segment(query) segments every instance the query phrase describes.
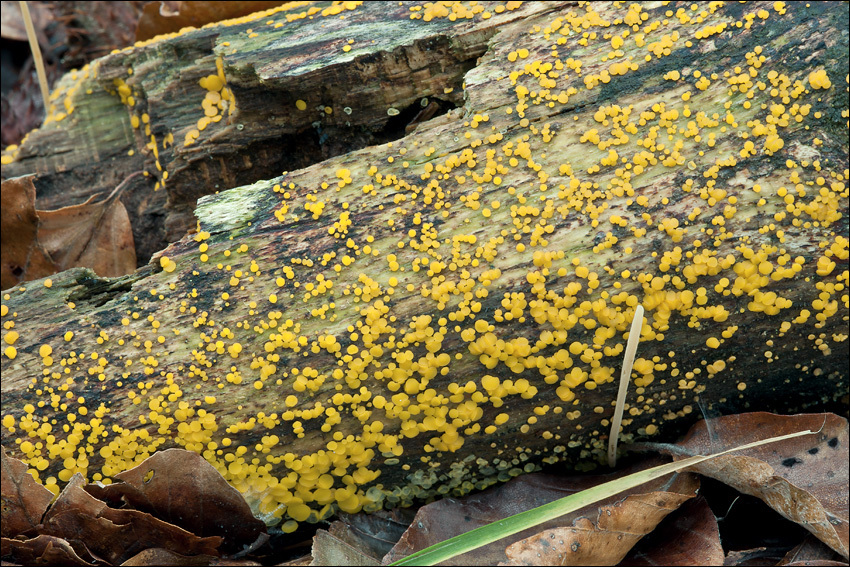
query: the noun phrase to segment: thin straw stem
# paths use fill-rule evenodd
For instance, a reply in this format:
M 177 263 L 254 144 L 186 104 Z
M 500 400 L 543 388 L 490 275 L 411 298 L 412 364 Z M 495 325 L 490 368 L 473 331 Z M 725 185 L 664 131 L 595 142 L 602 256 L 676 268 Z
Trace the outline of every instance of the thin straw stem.
M 44 104 L 45 114 L 45 118 L 49 112 L 49 99 L 48 84 L 44 65 L 42 55 L 33 24 L 27 2 L 22 0 L 19 3 L 28 39 L 37 73 L 38 80 Z
M 633 320 L 631 324 L 627 346 L 625 351 L 623 365 L 621 371 L 618 395 L 609 438 L 608 457 L 608 465 L 613 468 L 616 464 L 617 447 L 624 408 L 631 373 L 643 323 L 644 309 L 641 304 L 636 307 Z

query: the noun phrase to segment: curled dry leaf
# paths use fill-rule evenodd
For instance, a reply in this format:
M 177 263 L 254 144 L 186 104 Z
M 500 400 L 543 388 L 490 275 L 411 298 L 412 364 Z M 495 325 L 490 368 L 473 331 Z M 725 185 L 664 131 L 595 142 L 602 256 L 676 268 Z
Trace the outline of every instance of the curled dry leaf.
M 215 557 L 207 555 L 198 555 L 190 556 L 184 555 L 162 548 L 151 548 L 142 551 L 122 563 L 121 567 L 139 567 L 159 565 L 180 566 L 192 567 L 197 566 L 208 566 Z
M 28 465 L 22 461 L 8 456 L 4 448 L 0 453 L 0 494 L 2 498 L 2 520 L 0 530 L 2 537 L 10 538 L 34 532 L 35 527 L 39 524 L 54 495 L 28 473 Z
M 716 446 L 718 442 L 738 445 L 765 438 L 808 429 L 819 433 L 790 439 L 709 460 L 689 469 L 718 480 L 744 493 L 758 497 L 783 516 L 801 525 L 842 556 L 848 557 L 848 421 L 834 414 L 807 414 L 784 416 L 761 412 L 720 417 L 711 421 L 709 430 L 704 421 L 694 426 L 678 447 L 686 454 L 704 454 L 728 448 Z
M 39 535 L 34 538 L 25 540 L 2 538 L 2 555 L 5 564 L 7 560 L 14 564 L 29 565 L 60 565 L 91 566 L 96 565 L 81 558 L 68 542 L 61 538 L 48 535 Z
M 730 567 L 734 566 L 741 567 L 758 567 L 768 565 L 770 566 L 777 565 L 783 556 L 784 548 L 766 547 L 760 547 L 749 549 L 729 552 L 724 559 L 724 565 Z
M 0 12 L 0 38 L 24 42 L 28 41 L 24 22 L 19 2 L 3 0 L 0 4 L 2 8 Z M 51 10 L 45 5 L 40 2 L 32 2 L 29 6 L 30 16 L 39 41 L 43 49 L 47 49 L 49 44 L 44 33 L 44 28 L 53 21 Z
M 381 560 L 399 540 L 412 521 L 415 511 L 402 508 L 389 510 L 379 510 L 373 513 L 340 514 L 338 521 L 333 522 L 327 530 L 318 530 L 313 540 L 312 553 L 312 565 L 381 565 Z
M 222 549 L 226 552 L 232 553 L 252 544 L 265 530 L 265 524 L 254 517 L 249 506 L 239 492 L 225 480 L 218 471 L 197 453 L 180 449 L 170 449 L 158 452 L 133 469 L 115 475 L 115 482 L 110 485 L 90 485 L 86 487 L 87 492 L 108 501 L 122 499 L 134 509 L 149 513 L 160 519 L 180 527 L 201 537 L 216 536 L 223 538 Z
M 329 566 L 340 565 L 364 567 L 381 565 L 380 558 L 371 554 L 369 549 L 357 538 L 343 522 L 335 521 L 330 526 L 328 530 L 318 530 L 313 539 L 311 566 Z
M 278 567 L 305 567 L 309 566 L 313 564 L 313 560 L 312 555 L 309 554 L 278 564 Z
M 143 13 L 138 23 L 136 31 L 136 40 L 140 41 L 152 38 L 157 35 L 176 32 L 185 27 L 200 27 L 206 24 L 247 15 L 258 11 L 267 10 L 285 3 L 277 1 L 248 1 L 244 2 L 230 1 L 192 1 L 166 2 L 154 1 L 145 5 Z
M 388 510 L 384 509 L 371 513 L 358 513 L 354 514 L 340 513 L 339 520 L 348 528 L 348 532 L 368 550 L 369 555 L 380 558 L 390 551 L 410 525 L 416 513 L 416 509 L 402 508 L 395 508 Z
M 717 520 L 704 497 L 700 496 L 685 503 L 673 514 L 664 519 L 655 530 L 636 545 L 618 565 L 623 566 L 654 566 L 658 565 L 677 566 L 724 565 L 724 555 Z
M 38 212 L 41 221 L 38 232 L 38 240 L 56 264 L 59 271 L 74 267 L 89 267 L 102 277 L 116 277 L 133 272 L 136 267 L 135 246 L 130 222 L 125 208 L 119 199 L 123 191 L 140 172 L 127 177 L 105 200 L 94 203 L 94 196 L 84 203 L 55 210 Z
M 70 480 L 46 514 L 40 532 L 63 538 L 73 545 L 75 541 L 83 543 L 92 555 L 110 563 L 119 564 L 146 548 L 163 548 L 190 555 L 217 555 L 221 537 L 202 538 L 141 511 L 110 508 L 106 503 L 92 496 L 82 488 L 86 482 L 78 472 Z
M 130 273 L 136 269 L 135 245 L 128 215 L 120 199 L 121 194 L 133 178 L 142 173 L 138 172 L 131 175 L 120 184 L 107 199 L 93 204 L 94 196 L 85 203 L 52 211 L 35 211 L 36 190 L 31 176 L 10 179 L 2 182 L 2 218 L 0 222 L 2 237 L 2 288 L 6 289 L 22 282 L 41 278 L 72 267 L 89 267 L 102 277 L 115 277 Z
M 510 545 L 505 552 L 509 560 L 499 565 L 613 565 L 619 563 L 633 546 L 645 535 L 653 530 L 669 513 L 674 511 L 694 495 L 665 492 L 651 492 L 642 494 L 632 494 L 617 502 L 599 507 L 595 518 L 582 517 L 575 520 L 571 526 L 549 529 Z
M 231 559 L 215 557 L 207 555 L 196 555 L 192 556 L 184 555 L 163 548 L 152 548 L 140 552 L 120 565 L 124 567 L 160 566 L 160 565 L 196 567 L 197 566 L 238 566 L 245 567 L 260 566 L 261 563 L 246 559 Z
M 657 459 L 639 464 L 611 474 L 564 477 L 541 474 L 523 475 L 501 486 L 460 499 L 446 498 L 420 508 L 411 525 L 391 551 L 382 560 L 382 564 L 388 564 L 434 544 L 479 527 L 573 494 L 605 482 L 660 464 Z M 454 565 L 494 565 L 507 560 L 505 549 L 510 544 L 535 535 L 544 530 L 571 525 L 589 529 L 600 522 L 600 510 L 613 514 L 614 505 L 635 496 L 644 496 L 639 507 L 643 508 L 643 503 L 659 501 L 652 493 L 666 493 L 665 500 L 682 502 L 694 496 L 699 484 L 695 475 L 675 474 L 666 476 L 556 519 L 455 557 L 449 561 Z M 634 542 L 623 551 L 624 556 Z
M 814 559 L 810 560 L 796 561 L 791 563 L 785 564 L 789 567 L 846 567 L 847 563 L 842 561 L 828 560 Z
M 35 209 L 35 198 L 36 192 L 33 182 L 33 175 L 5 180 L 0 187 L 0 242 L 2 249 L 2 268 L 0 268 L 0 288 L 7 289 L 21 282 L 47 276 L 59 270 L 49 255 L 39 243 L 38 237 L 39 217 Z
M 846 565 L 848 563 L 839 561 L 841 557 L 810 533 L 801 543 L 787 553 L 783 559 L 776 564 L 779 566 L 810 564 L 810 562 L 828 562 Z

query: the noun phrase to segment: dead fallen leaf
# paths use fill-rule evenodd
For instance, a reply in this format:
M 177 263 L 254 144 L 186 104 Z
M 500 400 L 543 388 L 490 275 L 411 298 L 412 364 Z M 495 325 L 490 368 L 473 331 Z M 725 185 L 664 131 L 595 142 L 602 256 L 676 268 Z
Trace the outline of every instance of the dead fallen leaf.
M 208 566 L 215 557 L 207 555 L 201 555 L 187 556 L 168 550 L 160 548 L 151 548 L 142 551 L 122 563 L 121 567 L 138 567 L 162 565 L 194 567 L 195 566 Z
M 28 40 L 21 10 L 18 2 L 4 0 L 0 4 L 2 8 L 0 12 L 0 38 L 24 42 Z M 30 15 L 32 19 L 33 26 L 37 33 L 40 45 L 45 49 L 49 46 L 43 31 L 46 25 L 52 22 L 51 10 L 41 2 L 32 2 L 29 6 Z
M 28 565 L 66 565 L 91 566 L 96 565 L 81 558 L 67 541 L 61 538 L 48 535 L 39 535 L 33 539 L 22 540 L 6 538 L 2 538 L 2 558 L 15 564 Z
M 658 464 L 659 460 L 651 460 L 610 474 L 563 477 L 541 474 L 523 475 L 501 486 L 459 499 L 445 498 L 420 508 L 410 527 L 393 548 L 382 560 L 382 564 L 388 564 L 434 544 L 517 513 L 522 512 L 591 487 Z M 575 523 L 580 527 L 586 527 L 594 522 L 605 521 L 598 518 L 600 510 L 633 496 L 663 492 L 670 493 L 669 500 L 684 500 L 693 497 L 698 487 L 698 478 L 687 473 L 666 476 L 606 500 L 453 558 L 449 562 L 454 565 L 494 565 L 507 560 L 505 549 L 510 544 L 535 535 L 541 531 Z
M 194 1 L 164 2 L 154 1 L 144 6 L 144 12 L 139 20 L 136 32 L 136 41 L 142 41 L 163 34 L 176 32 L 185 27 L 200 27 L 208 23 L 244 16 L 255 12 L 269 9 L 286 3 L 278 1 L 248 1 L 244 2 L 228 1 Z
M 33 175 L 2 181 L 2 217 L 0 221 L 0 240 L 2 248 L 2 270 L 0 287 L 7 289 L 21 282 L 41 278 L 72 267 L 90 267 L 101 277 L 115 277 L 130 273 L 136 269 L 135 247 L 129 217 L 119 198 L 132 179 L 142 173 L 138 172 L 127 177 L 104 202 L 93 203 L 94 196 L 85 203 L 52 211 L 36 211 L 35 206 L 36 192 Z
M 312 556 L 309 554 L 281 563 L 277 564 L 280 567 L 306 567 L 312 565 Z
M 802 565 L 814 561 L 827 561 L 846 565 L 846 562 L 840 562 L 840 556 L 810 533 L 801 543 L 787 553 L 785 556 L 777 565 L 781 566 L 794 565 Z
M 54 495 L 28 473 L 29 466 L 22 461 L 8 456 L 4 447 L 0 451 L 0 477 L 2 481 L 0 485 L 0 495 L 2 495 L 2 522 L 0 522 L 0 536 L 10 538 L 30 533 L 35 534 L 35 528 L 40 522 Z
M 163 548 L 190 555 L 219 555 L 217 550 L 221 542 L 221 537 L 202 538 L 141 511 L 113 509 L 84 490 L 85 479 L 78 473 L 73 476 L 45 515 L 40 531 L 45 534 L 63 538 L 73 545 L 75 541 L 83 543 L 92 555 L 110 563 L 119 564 L 145 549 L 152 548 Z
M 585 517 L 579 518 L 569 526 L 549 529 L 510 545 L 505 552 L 509 560 L 499 565 L 613 565 L 619 563 L 633 546 L 645 535 L 652 531 L 668 515 L 694 495 L 665 492 L 651 492 L 642 494 L 633 494 L 613 504 L 600 506 L 594 520 Z
M 790 439 L 709 460 L 689 469 L 724 483 L 743 493 L 758 497 L 783 516 L 807 529 L 844 558 L 848 558 L 848 538 L 850 534 L 848 518 L 848 421 L 834 414 L 806 414 L 783 416 L 762 412 L 721 416 L 711 421 L 709 430 L 703 420 L 694 426 L 683 441 L 677 445 L 686 454 L 704 454 L 761 439 L 809 429 L 819 433 Z
M 223 479 L 220 473 L 201 456 L 193 452 L 175 448 L 157 452 L 133 469 L 115 475 L 115 483 L 108 485 L 88 485 L 85 490 L 97 498 L 108 500 L 123 500 L 133 508 L 180 527 L 201 537 L 216 536 L 223 538 L 222 550 L 229 553 L 239 551 L 255 542 L 259 536 L 265 532 L 265 524 L 253 516 L 250 508 L 240 493 Z
M 311 565 L 320 566 L 328 566 L 339 565 L 363 567 L 381 565 L 380 558 L 371 554 L 356 537 L 352 537 L 346 525 L 338 520 L 330 525 L 328 530 L 317 530 L 313 540 Z
M 2 268 L 0 268 L 0 288 L 7 289 L 23 281 L 41 278 L 57 272 L 58 268 L 38 241 L 39 217 L 35 209 L 35 199 L 36 191 L 33 183 L 34 175 L 4 180 L 0 186 L 0 247 L 2 247 Z
M 48 253 L 60 271 L 73 267 L 89 267 L 102 277 L 116 277 L 133 272 L 136 268 L 136 257 L 132 230 L 126 210 L 120 200 L 121 193 L 140 172 L 136 172 L 127 177 L 105 200 L 93 204 L 94 196 L 84 203 L 51 211 L 38 211 L 41 222 L 38 231 L 38 241 Z
M 724 555 L 717 520 L 704 497 L 700 496 L 685 503 L 673 514 L 664 519 L 654 531 L 639 542 L 618 565 L 623 566 L 654 566 L 658 565 L 679 566 L 724 565 Z
M 790 563 L 784 565 L 791 567 L 844 567 L 848 565 L 846 562 L 830 560 L 812 559 L 812 560 L 797 561 Z
M 750 549 L 734 551 L 730 551 L 724 560 L 724 566 L 747 567 L 759 567 L 767 565 L 772 566 L 778 564 L 787 548 L 758 547 Z
M 380 510 L 370 513 L 361 513 L 353 514 L 339 513 L 339 521 L 347 527 L 348 537 L 357 542 L 373 557 L 381 558 L 390 551 L 410 525 L 417 510 L 406 508 L 396 508 L 389 510 Z
M 183 555 L 172 551 L 160 548 L 151 548 L 140 552 L 120 565 L 124 567 L 162 566 L 161 565 L 194 567 L 198 566 L 223 567 L 227 566 L 240 567 L 250 567 L 259 566 L 263 564 L 247 559 L 239 559 L 223 558 L 206 555 Z

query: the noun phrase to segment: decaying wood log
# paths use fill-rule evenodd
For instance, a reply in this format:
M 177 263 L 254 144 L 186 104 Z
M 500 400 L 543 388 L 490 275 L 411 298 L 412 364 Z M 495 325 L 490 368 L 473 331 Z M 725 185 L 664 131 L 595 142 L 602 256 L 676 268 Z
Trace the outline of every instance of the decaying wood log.
M 463 6 L 369 6 L 288 23 L 284 12 L 228 27 L 212 27 L 111 56 L 101 62 L 97 79 L 146 108 L 175 219 L 202 193 L 268 177 L 199 200 L 197 233 L 178 240 L 129 277 L 107 280 L 79 268 L 11 290 L 2 298 L 4 331 L 2 444 L 52 486 L 80 471 L 95 479 L 108 478 L 162 448 L 179 445 L 203 454 L 268 518 L 283 518 L 285 530 L 340 510 L 374 509 L 436 494 L 461 494 L 561 460 L 580 467 L 602 456 L 617 389 L 616 376 L 635 305 L 647 309 L 623 433 L 627 440 L 670 432 L 696 414 L 698 401 L 787 410 L 848 394 L 848 198 L 846 5 L 762 3 L 716 7 L 536 4 L 512 11 L 482 2 L 486 10 L 457 25 L 444 17 L 466 18 Z M 125 155 L 145 126 L 133 130 L 122 104 L 100 126 L 117 140 L 113 163 L 95 147 L 41 157 L 25 143 L 4 176 L 38 170 L 59 187 L 59 159 L 68 159 L 67 175 L 81 177 L 92 154 L 91 171 L 139 167 L 153 156 Z M 391 117 L 405 115 L 410 134 L 278 175 L 310 130 L 330 156 L 337 153 L 332 138 L 378 140 Z M 188 84 L 183 95 L 204 103 L 213 122 L 194 139 L 186 105 L 170 85 Z M 463 106 L 423 123 L 413 118 L 435 98 Z M 75 130 L 56 123 L 32 134 L 80 146 Z M 321 24 L 327 34 L 305 43 Z
M 486 50 L 488 39 L 504 24 L 554 8 L 543 4 L 513 5 L 488 18 L 411 20 L 411 4 L 377 4 L 358 6 L 309 8 L 238 19 L 152 42 L 146 47 L 117 52 L 65 77 L 53 94 L 55 104 L 45 126 L 31 133 L 14 153 L 15 161 L 3 167 L 4 179 L 35 172 L 40 175 L 38 209 L 48 210 L 82 202 L 95 193 L 107 193 L 131 173 L 145 168 L 151 175 L 127 190 L 124 200 L 133 221 L 138 257 L 143 261 L 196 226 L 193 207 L 200 196 L 279 175 L 355 149 L 397 139 L 422 110 L 423 99 L 442 113 L 463 103 L 463 76 Z M 207 76 L 219 77 L 207 85 Z

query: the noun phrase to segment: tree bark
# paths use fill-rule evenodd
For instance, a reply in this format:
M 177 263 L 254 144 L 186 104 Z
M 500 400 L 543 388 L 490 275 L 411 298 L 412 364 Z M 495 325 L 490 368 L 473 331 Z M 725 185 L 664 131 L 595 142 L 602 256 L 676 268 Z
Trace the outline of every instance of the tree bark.
M 104 59 L 97 81 L 110 82 L 130 59 L 158 141 L 171 132 L 175 142 L 159 155 L 173 216 L 217 182 L 222 190 L 259 175 L 270 178 L 202 198 L 195 212 L 199 231 L 175 242 L 132 275 L 107 281 L 79 268 L 11 290 L 3 298 L 3 325 L 19 336 L 2 360 L 3 446 L 32 465 L 42 479 L 82 471 L 92 478 L 110 477 L 158 449 L 180 445 L 205 455 L 264 515 L 311 521 L 337 510 L 375 509 L 437 494 L 461 494 L 561 460 L 581 469 L 604 455 L 627 331 L 638 302 L 647 309 L 622 434 L 625 440 L 673 434 L 714 403 L 773 410 L 797 409 L 848 394 L 848 253 L 846 4 L 725 6 L 703 16 L 685 4 L 634 11 L 607 5 L 536 4 L 462 24 L 409 20 L 409 8 L 367 6 L 346 14 L 346 28 L 332 15 L 274 28 L 260 21 L 194 32 Z M 392 115 L 444 94 L 463 107 L 412 127 L 404 138 L 348 153 L 275 177 L 311 122 L 327 155 L 338 152 L 324 135 L 378 140 Z M 233 100 L 212 132 L 183 147 L 191 124 L 167 77 L 179 76 L 193 84 L 212 73 L 219 55 Z M 35 158 L 25 145 L 3 174 L 28 172 L 27 164 L 47 163 L 53 180 L 59 155 Z M 121 144 L 139 135 L 116 110 L 106 131 L 125 130 Z M 312 47 L 302 40 L 321 23 L 328 26 Z M 87 169 L 80 148 L 69 171 L 76 176 Z M 115 163 L 139 168 L 141 156 L 118 156 Z M 102 172 L 110 161 L 99 158 L 91 168 Z M 446 93 L 461 75 L 464 88 Z

